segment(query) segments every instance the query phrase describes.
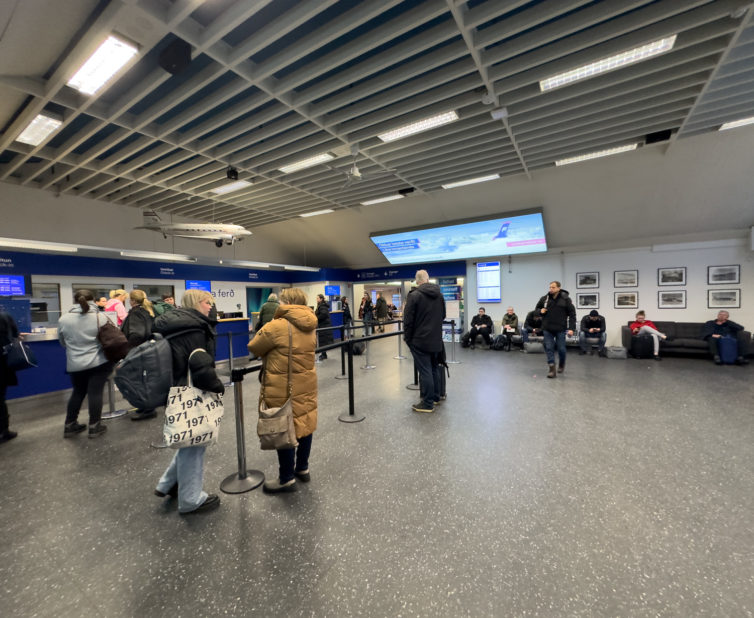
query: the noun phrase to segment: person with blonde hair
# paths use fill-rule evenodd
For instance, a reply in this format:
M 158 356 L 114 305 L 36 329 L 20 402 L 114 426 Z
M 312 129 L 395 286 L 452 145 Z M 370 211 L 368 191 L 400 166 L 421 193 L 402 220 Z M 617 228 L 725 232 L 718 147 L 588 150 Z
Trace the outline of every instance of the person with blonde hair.
M 186 290 L 182 300 L 182 306 L 157 317 L 153 330 L 165 336 L 176 335 L 169 339 L 172 354 L 173 386 L 187 385 L 189 371 L 191 371 L 192 383 L 200 389 L 217 393 L 224 393 L 224 386 L 215 372 L 216 322 L 209 317 L 213 306 L 213 296 L 204 290 Z M 203 469 L 206 446 L 193 446 L 178 449 L 159 481 L 154 492 L 159 497 L 171 496 L 178 499 L 178 511 L 183 514 L 204 512 L 220 506 L 219 496 L 203 492 Z M 196 349 L 204 350 L 192 355 Z
M 264 325 L 271 321 L 274 317 L 279 305 L 278 295 L 274 293 L 270 293 L 268 296 L 267 301 L 262 305 L 260 309 L 258 321 L 255 328 L 256 331 L 260 330 Z
M 264 401 L 268 407 L 280 407 L 288 400 L 288 359 L 290 354 L 291 395 L 295 429 L 298 447 L 278 450 L 279 476 L 277 480 L 265 481 L 263 490 L 266 494 L 296 491 L 296 479 L 306 483 L 310 481 L 309 463 L 313 434 L 317 425 L 317 378 L 315 366 L 315 357 L 317 318 L 313 310 L 307 306 L 307 295 L 299 288 L 286 288 L 280 295 L 281 302 L 274 319 L 265 325 L 248 345 L 249 351 L 263 359 L 262 383 L 264 390 Z
M 152 303 L 147 298 L 143 290 L 135 289 L 129 295 L 131 308 L 122 324 L 121 329 L 127 338 L 130 350 L 134 348 L 151 338 L 155 314 Z M 155 409 L 135 410 L 135 412 L 131 417 L 132 421 L 144 420 L 156 417 Z
M 121 326 L 126 317 L 127 313 L 124 304 L 128 298 L 128 294 L 123 288 L 109 291 L 109 296 L 110 298 L 105 305 L 104 312 L 115 312 L 117 316 L 117 325 Z

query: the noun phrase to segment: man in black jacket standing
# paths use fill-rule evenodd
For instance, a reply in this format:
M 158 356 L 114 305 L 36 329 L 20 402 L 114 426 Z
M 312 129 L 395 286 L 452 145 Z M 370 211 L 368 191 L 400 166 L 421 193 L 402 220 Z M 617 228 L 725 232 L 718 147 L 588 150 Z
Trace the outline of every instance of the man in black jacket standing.
M 416 288 L 408 294 L 403 316 L 404 338 L 412 353 L 419 377 L 421 402 L 412 406 L 413 411 L 432 413 L 436 404 L 440 401 L 441 389 L 440 361 L 444 347 L 442 336 L 442 324 L 445 317 L 445 303 L 439 286 L 429 283 L 429 277 L 426 270 L 419 270 L 416 274 Z
M 561 289 L 561 284 L 557 281 L 552 281 L 549 286 L 549 293 L 542 297 L 537 304 L 536 308 L 542 316 L 543 339 L 549 370 L 547 378 L 556 378 L 554 351 L 557 344 L 559 358 L 558 373 L 562 373 L 565 367 L 566 355 L 565 339 L 567 330 L 569 336 L 573 335 L 576 322 L 576 314 L 574 306 L 567 291 Z

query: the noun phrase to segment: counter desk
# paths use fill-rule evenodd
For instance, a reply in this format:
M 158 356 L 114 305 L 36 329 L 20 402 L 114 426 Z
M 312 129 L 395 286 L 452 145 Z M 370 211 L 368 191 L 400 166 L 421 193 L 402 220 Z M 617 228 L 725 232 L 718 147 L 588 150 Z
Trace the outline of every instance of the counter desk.
M 51 328 L 45 333 L 23 333 L 24 341 L 32 350 L 38 362 L 38 367 L 17 372 L 18 386 L 8 388 L 7 395 L 8 400 L 71 389 L 71 382 L 66 370 L 66 355 L 65 350 L 58 340 L 57 329 Z M 248 356 L 247 345 L 249 341 L 249 320 L 245 318 L 220 319 L 217 326 L 216 355 L 216 362 L 228 361 L 231 340 L 234 358 Z

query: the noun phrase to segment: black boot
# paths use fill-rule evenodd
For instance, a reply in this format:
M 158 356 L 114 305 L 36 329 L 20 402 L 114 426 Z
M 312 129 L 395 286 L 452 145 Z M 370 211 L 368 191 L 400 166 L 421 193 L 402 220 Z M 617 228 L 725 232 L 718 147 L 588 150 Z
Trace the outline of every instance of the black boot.
M 548 378 L 556 378 L 556 371 L 555 366 L 554 364 L 550 364 L 549 366 L 548 364 L 549 370 L 549 371 L 547 375 Z

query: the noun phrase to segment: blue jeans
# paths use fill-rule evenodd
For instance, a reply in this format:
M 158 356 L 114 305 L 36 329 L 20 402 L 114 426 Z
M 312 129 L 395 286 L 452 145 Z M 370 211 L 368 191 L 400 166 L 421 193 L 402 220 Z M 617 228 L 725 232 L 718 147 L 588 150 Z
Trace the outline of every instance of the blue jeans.
M 308 470 L 309 464 L 308 463 L 312 444 L 313 434 L 298 439 L 299 444 L 297 448 L 280 449 L 277 452 L 279 464 L 279 480 L 281 484 L 289 481 L 294 478 L 294 472 L 300 472 Z
M 591 338 L 594 339 L 599 339 L 599 350 L 601 353 L 604 349 L 606 341 L 606 332 L 594 333 L 588 333 L 585 331 L 579 331 L 579 344 L 582 351 L 587 352 L 587 339 Z
M 436 361 L 436 357 L 437 353 L 426 352 L 412 346 L 409 346 L 412 353 L 419 377 L 420 395 L 423 405 L 429 408 L 433 407 L 435 402 L 440 401 L 441 391 L 441 382 L 440 367 Z
M 555 364 L 554 355 L 556 344 L 557 346 L 559 360 L 559 364 L 564 365 L 566 358 L 566 347 L 565 343 L 566 335 L 566 331 L 552 332 L 544 329 L 543 334 L 543 342 L 548 364 Z
M 206 446 L 179 448 L 158 483 L 156 489 L 166 494 L 178 482 L 178 504 L 179 512 L 184 513 L 192 511 L 202 505 L 207 498 L 208 494 L 202 490 L 203 480 L 203 465 Z

